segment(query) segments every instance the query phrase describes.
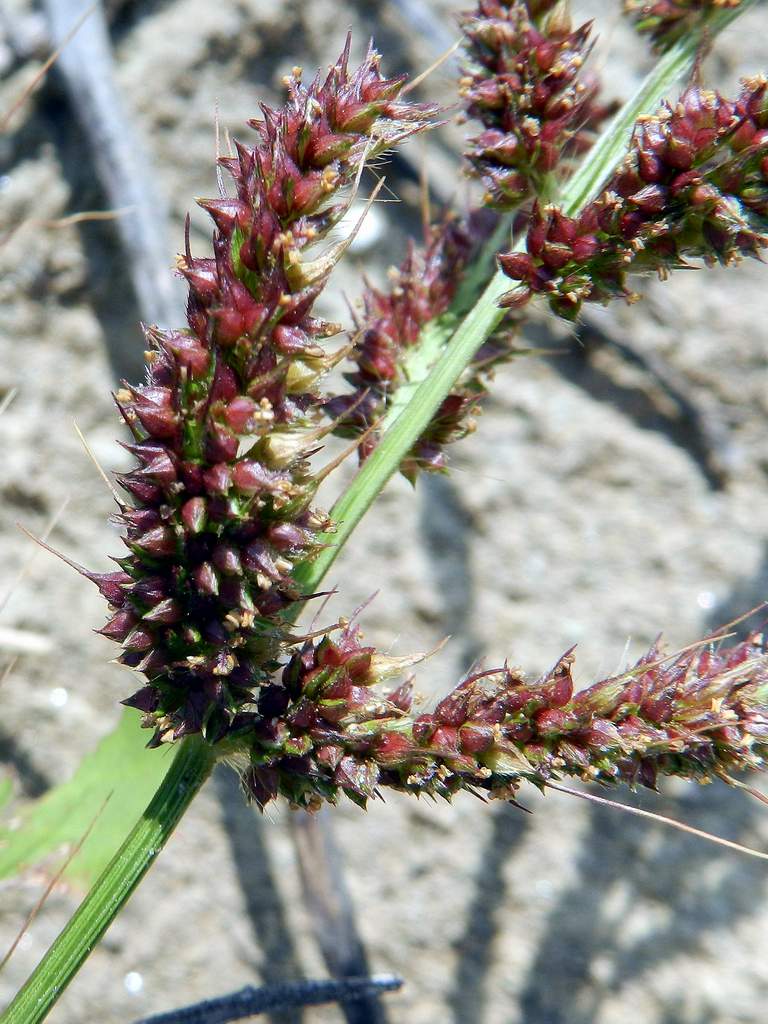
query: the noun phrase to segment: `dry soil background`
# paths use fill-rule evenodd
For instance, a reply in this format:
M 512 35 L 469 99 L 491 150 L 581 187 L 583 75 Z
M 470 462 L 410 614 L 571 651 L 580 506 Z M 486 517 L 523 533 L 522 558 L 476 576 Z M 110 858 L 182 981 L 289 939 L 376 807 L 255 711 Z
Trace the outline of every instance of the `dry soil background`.
M 334 568 L 340 614 L 380 589 L 363 622 L 371 640 L 402 653 L 454 639 L 419 675 L 425 694 L 440 692 L 479 654 L 513 659 L 535 674 L 577 642 L 581 681 L 615 668 L 663 630 L 678 645 L 768 596 L 767 409 L 768 276 L 758 263 L 731 272 L 682 275 L 671 285 L 650 284 L 645 304 L 613 313 L 609 329 L 683 374 L 696 401 L 727 429 L 727 486 L 714 489 L 673 409 L 648 375 L 611 353 L 521 360 L 500 375 L 477 433 L 456 449 L 451 477 L 421 481 L 416 492 L 394 480 Z M 618 1024 L 630 1018 L 652 1024 L 762 1021 L 768 996 L 768 875 L 765 866 L 695 840 L 558 796 L 526 795 L 531 815 L 462 798 L 453 807 L 423 805 L 395 796 L 364 815 L 349 805 L 333 813 L 372 968 L 402 974 L 406 988 L 387 1002 L 391 1024 Z M 118 549 L 108 494 L 83 455 L 71 425 L 75 417 L 105 465 L 120 466 L 111 363 L 141 351 L 134 305 L 110 230 L 42 227 L 39 223 L 102 203 L 87 147 L 55 81 L 25 105 L 0 145 L 2 233 L 21 225 L 0 247 L 0 397 L 14 387 L 19 394 L 0 422 L 0 566 L 9 585 L 30 553 L 14 522 L 39 530 L 68 498 L 54 541 L 79 561 L 100 569 Z M 194 806 L 149 877 L 50 1017 L 53 1024 L 114 1024 L 253 982 L 323 974 L 299 888 L 283 807 L 260 820 L 242 805 L 234 780 L 222 770 Z M 421 68 L 432 60 L 432 42 L 408 25 L 399 3 L 340 0 L 137 0 L 110 5 L 118 79 L 171 213 L 171 237 L 180 245 L 182 217 L 196 196 L 215 193 L 213 111 L 235 133 L 261 100 L 276 101 L 281 77 L 296 62 L 310 69 L 334 57 L 351 25 L 358 48 L 373 31 L 391 69 Z M 2 691 L 0 753 L 15 766 L 21 794 L 34 795 L 65 776 L 115 721 L 125 684 L 108 643 L 90 632 L 105 614 L 99 596 L 58 562 L 39 556 L 3 611 L 2 669 L 14 652 L 14 630 L 24 630 L 28 647 Z M 768 848 L 766 809 L 731 790 L 677 786 L 641 803 L 742 842 Z M 576 13 L 596 17 L 604 39 L 597 51 L 610 93 L 626 97 L 650 61 L 616 16 L 617 3 L 576 3 Z M 719 42 L 706 74 L 724 85 L 768 65 L 766 9 L 758 8 Z M 1 981 L 4 996 L 20 983 L 76 904 L 78 893 L 55 892 Z M 381 207 L 387 226 L 371 257 L 375 274 L 397 259 L 414 212 L 406 205 Z M 40 879 L 30 876 L 2 887 L 2 947 L 40 892 Z M 19 65 L 1 51 L 0 110 L 5 109 L 41 63 L 35 54 Z M 9 0 L 8 20 L 35 32 L 27 0 Z M 449 35 L 458 3 L 436 0 L 429 6 Z M 351 297 L 358 291 L 359 264 L 351 258 L 340 280 Z M 445 101 L 450 78 L 438 72 L 424 91 Z M 306 1012 L 306 1022 L 338 1021 L 338 1010 Z M 451 136 L 430 151 L 444 166 Z M 197 250 L 205 246 L 203 218 L 195 218 Z M 130 993 L 129 971 L 144 981 L 139 993 Z

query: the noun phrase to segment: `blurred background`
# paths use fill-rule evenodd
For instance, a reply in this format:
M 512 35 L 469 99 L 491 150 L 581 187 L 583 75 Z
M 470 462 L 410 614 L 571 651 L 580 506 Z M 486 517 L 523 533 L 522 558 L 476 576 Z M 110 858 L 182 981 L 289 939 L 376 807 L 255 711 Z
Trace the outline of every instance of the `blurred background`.
M 216 194 L 215 128 L 246 140 L 260 102 L 279 103 L 282 77 L 297 63 L 309 73 L 335 59 L 350 27 L 357 57 L 373 35 L 388 72 L 421 72 L 455 40 L 459 0 L 109 0 L 103 6 L 108 35 L 88 20 L 39 87 L 16 105 L 84 4 L 3 0 L 0 29 L 0 398 L 10 401 L 0 420 L 0 671 L 15 662 L 1 693 L 0 754 L 21 798 L 35 797 L 66 777 L 117 721 L 125 684 L 111 644 L 90 632 L 105 619 L 101 597 L 65 565 L 32 548 L 15 523 L 40 533 L 56 518 L 51 541 L 78 561 L 100 571 L 120 549 L 109 492 L 79 445 L 75 420 L 104 466 L 125 467 L 110 390 L 119 378 L 141 376 L 141 318 L 180 323 L 183 297 L 169 275 L 190 209 L 193 251 L 206 252 L 210 227 L 193 199 Z M 499 374 L 476 433 L 452 449 L 452 475 L 391 483 L 335 565 L 330 579 L 340 590 L 328 614 L 346 614 L 378 590 L 361 621 L 369 641 L 398 654 L 448 644 L 419 670 L 418 685 L 427 700 L 446 690 L 476 658 L 509 659 L 536 675 L 576 643 L 579 682 L 613 672 L 664 631 L 670 645 L 684 645 L 768 597 L 768 451 L 766 447 L 768 304 L 766 269 L 757 263 L 647 284 L 642 304 L 591 313 L 577 340 L 548 316 L 535 317 L 526 340 L 558 354 L 520 359 Z M 558 795 L 523 795 L 531 814 L 462 797 L 449 807 L 393 795 L 364 814 L 350 803 L 331 812 L 341 861 L 371 971 L 398 973 L 406 985 L 384 1003 L 390 1024 L 702 1024 L 762 1021 L 768 992 L 768 873 L 765 866 L 687 836 Z M 134 898 L 50 1016 L 53 1024 L 118 1024 L 249 984 L 325 974 L 283 805 L 262 817 L 244 805 L 234 773 L 220 767 Z M 461 130 L 450 126 L 410 145 L 385 170 L 392 201 L 378 204 L 325 300 L 324 314 L 347 323 L 364 271 L 377 282 L 403 257 L 407 235 L 420 232 L 418 176 L 427 167 L 433 203 L 467 204 L 473 192 L 460 170 Z M 768 849 L 767 809 L 736 790 L 672 784 L 662 794 L 620 797 L 746 844 Z M 574 2 L 574 19 L 595 18 L 599 38 L 592 57 L 609 99 L 629 97 L 652 61 L 618 14 L 619 3 Z M 702 71 L 707 81 L 732 92 L 740 76 L 768 68 L 766 8 L 759 5 L 721 38 Z M 75 887 L 57 887 L 0 978 L 4 1001 L 26 976 L 80 900 Z M 0 950 L 9 945 L 47 880 L 40 870 L 1 884 Z M 449 60 L 423 83 L 417 95 L 451 106 L 458 64 Z M 324 1008 L 271 1019 L 311 1024 L 344 1020 L 339 1008 Z M 78 222 L 78 212 L 114 210 L 127 197 L 117 219 Z M 330 505 L 344 473 L 320 496 Z

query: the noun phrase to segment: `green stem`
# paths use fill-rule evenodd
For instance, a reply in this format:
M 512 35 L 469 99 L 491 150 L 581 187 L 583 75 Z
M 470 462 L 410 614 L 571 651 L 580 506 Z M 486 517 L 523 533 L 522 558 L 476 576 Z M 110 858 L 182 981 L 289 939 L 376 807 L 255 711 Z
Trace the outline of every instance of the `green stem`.
M 316 590 L 343 546 L 381 490 L 426 429 L 438 409 L 480 347 L 500 324 L 506 311 L 499 308 L 499 300 L 511 287 L 510 280 L 497 270 L 470 311 L 455 330 L 456 315 L 450 313 L 426 325 L 419 342 L 407 355 L 404 366 L 405 383 L 398 389 L 381 424 L 382 439 L 332 510 L 336 531 L 326 537 L 327 545 L 315 560 L 297 567 L 295 578 L 307 593 Z M 674 84 L 689 70 L 702 44 L 703 30 L 676 43 L 656 64 L 633 97 L 621 109 L 560 192 L 559 203 L 567 214 L 573 216 L 587 204 L 624 154 L 637 118 L 655 110 Z M 715 35 L 757 0 L 746 0 L 739 8 L 719 12 L 707 22 L 707 35 Z
M 181 743 L 167 774 L 143 815 L 29 979 L 0 1018 L 0 1024 L 35 1024 L 43 1020 L 106 930 L 122 908 L 154 861 L 211 771 L 215 760 L 214 750 L 199 737 L 190 737 Z

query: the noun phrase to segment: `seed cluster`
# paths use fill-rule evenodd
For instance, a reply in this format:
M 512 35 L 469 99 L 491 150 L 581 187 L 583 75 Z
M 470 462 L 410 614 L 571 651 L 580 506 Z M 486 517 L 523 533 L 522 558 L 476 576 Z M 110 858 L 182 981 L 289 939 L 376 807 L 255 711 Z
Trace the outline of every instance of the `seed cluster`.
M 581 72 L 589 47 L 590 24 L 572 30 L 569 17 L 554 0 L 536 3 L 523 0 L 480 0 L 475 9 L 462 17 L 462 28 L 467 44 L 469 64 L 459 87 L 467 115 L 482 122 L 485 130 L 469 142 L 466 158 L 486 189 L 485 203 L 499 209 L 514 209 L 525 199 L 548 191 L 548 177 L 554 172 L 566 173 L 568 166 L 564 156 L 581 152 L 591 144 L 594 130 L 611 110 L 597 102 L 598 80 Z
M 744 80 L 739 97 L 733 102 L 697 85 L 690 86 L 675 105 L 665 105 L 659 113 L 638 123 L 628 155 L 599 196 L 573 219 L 555 207 L 538 205 L 534 211 L 527 235 L 526 252 L 510 252 L 499 257 L 500 268 L 520 286 L 505 296 L 503 305 L 523 306 L 533 294 L 545 294 L 556 313 L 574 319 L 584 301 L 606 302 L 617 296 L 634 297 L 628 282 L 631 274 L 655 272 L 663 274 L 696 259 L 730 266 L 745 256 L 758 256 L 768 243 L 768 87 L 764 76 Z
M 704 782 L 737 770 L 765 768 L 768 755 L 768 659 L 762 637 L 754 636 L 729 648 L 705 643 L 668 657 L 655 645 L 632 669 L 574 694 L 571 651 L 536 682 L 527 682 L 519 671 L 505 667 L 468 676 L 429 713 L 414 715 L 411 680 L 393 688 L 390 678 L 417 659 L 386 659 L 364 645 L 355 625 L 346 624 L 335 641 L 328 635 L 320 643 L 309 642 L 292 657 L 281 678 L 263 691 L 245 780 L 248 793 L 262 806 L 280 794 L 296 805 L 311 807 L 344 794 L 363 806 L 386 787 L 447 798 L 462 790 L 512 799 L 523 780 L 541 786 L 564 775 L 607 784 L 655 787 L 658 776 L 673 775 Z
M 318 534 L 331 524 L 312 504 L 320 479 L 307 462 L 324 433 L 315 382 L 344 353 L 329 354 L 319 342 L 341 329 L 312 316 L 312 307 L 339 255 L 339 245 L 312 260 L 304 252 L 322 241 L 349 205 L 339 191 L 353 183 L 364 162 L 429 124 L 436 109 L 397 100 L 405 78 L 386 79 L 379 70 L 380 56 L 371 49 L 357 71 L 348 70 L 349 42 L 328 76 L 303 86 L 299 68 L 288 81 L 288 101 L 283 109 L 262 108 L 262 119 L 250 122 L 258 137 L 253 148 L 235 143 L 235 153 L 219 161 L 235 182 L 234 195 L 200 202 L 215 222 L 212 257 L 195 258 L 188 247 L 178 266 L 189 285 L 188 329 L 175 331 L 148 330 L 147 384 L 123 388 L 115 397 L 135 441 L 128 446 L 139 465 L 118 480 L 133 501 L 119 507 L 128 552 L 116 573 L 92 576 L 113 609 L 103 633 L 124 646 L 120 661 L 146 676 L 147 684 L 124 703 L 143 710 L 155 744 L 201 730 L 212 743 L 240 729 L 242 709 L 251 707 L 277 665 L 288 630 L 280 614 L 301 596 L 292 580 L 293 567 L 318 551 Z
M 457 292 L 464 269 L 493 226 L 494 216 L 483 211 L 477 211 L 463 220 L 449 216 L 429 229 L 426 245 L 421 249 L 411 242 L 401 267 L 391 270 L 389 290 L 367 286 L 362 298 L 363 308 L 356 325 L 355 342 L 349 356 L 355 368 L 344 376 L 353 389 L 348 393 L 334 396 L 326 402 L 326 412 L 337 420 L 336 432 L 342 436 L 362 438 L 358 449 L 361 462 L 369 455 L 378 442 L 377 422 L 383 417 L 393 396 L 406 379 L 405 363 L 409 352 L 419 341 L 422 329 L 445 313 Z M 434 471 L 445 469 L 444 445 L 463 437 L 472 430 L 471 411 L 482 388 L 475 371 L 446 398 L 425 432 L 401 465 L 401 471 L 412 481 L 421 470 Z
M 719 10 L 740 8 L 742 0 L 624 0 L 624 11 L 633 19 L 636 29 L 640 32 L 649 35 L 655 48 L 660 51 L 665 49 L 698 25 L 710 14 Z

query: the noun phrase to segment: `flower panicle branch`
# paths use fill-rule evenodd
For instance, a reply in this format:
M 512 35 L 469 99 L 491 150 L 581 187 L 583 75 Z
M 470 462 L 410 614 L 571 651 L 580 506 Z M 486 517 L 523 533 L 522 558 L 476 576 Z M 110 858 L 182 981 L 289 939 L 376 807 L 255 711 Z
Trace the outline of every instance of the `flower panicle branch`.
M 463 790 L 513 800 L 523 781 L 541 786 L 565 776 L 601 783 L 655 788 L 659 776 L 678 776 L 704 783 L 735 771 L 764 769 L 768 755 L 768 656 L 762 636 L 754 635 L 729 647 L 709 639 L 674 655 L 663 654 L 658 643 L 628 671 L 574 693 L 571 652 L 567 652 L 550 671 L 532 683 L 510 666 L 470 674 L 428 714 L 414 712 L 412 681 L 393 686 L 391 679 L 418 659 L 385 658 L 364 644 L 356 625 L 346 623 L 334 640 L 329 632 L 320 642 L 308 641 L 264 695 L 265 711 L 253 734 L 252 759 L 244 778 L 247 792 L 261 807 L 280 794 L 296 805 L 312 809 L 343 794 L 362 806 L 388 788 L 448 798 Z
M 376 425 L 384 416 L 396 391 L 408 381 L 404 363 L 430 323 L 445 315 L 457 293 L 464 272 L 495 225 L 495 216 L 480 208 L 461 219 L 451 215 L 428 228 L 426 243 L 422 249 L 411 242 L 401 267 L 391 269 L 388 290 L 368 285 L 362 297 L 363 309 L 357 319 L 355 341 L 349 357 L 355 368 L 344 375 L 353 390 L 327 399 L 325 412 L 335 419 L 339 436 L 362 438 L 357 451 L 363 462 L 380 440 Z M 445 446 L 466 436 L 474 429 L 473 415 L 479 398 L 485 393 L 484 381 L 494 364 L 509 356 L 509 331 L 504 331 L 485 343 L 455 390 L 446 397 L 426 431 L 401 464 L 401 472 L 413 482 L 420 471 L 443 471 L 446 467 Z
M 469 140 L 466 156 L 473 174 L 481 180 L 486 190 L 484 203 L 500 210 L 513 210 L 529 197 L 546 195 L 553 175 L 567 176 L 571 158 L 589 148 L 601 123 L 615 109 L 600 102 L 598 78 L 582 71 L 590 49 L 590 23 L 573 28 L 563 4 L 549 0 L 539 3 L 523 0 L 480 0 L 475 9 L 461 18 L 469 61 L 459 87 L 466 115 L 483 123 L 483 133 Z
M 675 104 L 666 104 L 658 114 L 637 123 L 628 155 L 598 197 L 576 217 L 568 217 L 554 205 L 537 205 L 527 233 L 526 251 L 503 254 L 498 259 L 503 272 L 519 285 L 505 296 L 501 304 L 520 308 L 535 294 L 545 295 L 556 314 L 574 319 L 585 301 L 606 303 L 617 296 L 636 297 L 629 286 L 630 275 L 655 272 L 661 275 L 687 265 L 693 259 L 730 266 L 746 256 L 758 257 L 768 243 L 768 79 L 762 76 L 746 79 L 735 102 L 693 83 Z
M 117 404 L 134 437 L 129 447 L 139 465 L 118 480 L 131 499 L 121 504 L 118 516 L 129 552 L 116 573 L 90 574 L 113 609 L 103 633 L 123 646 L 120 662 L 144 675 L 147 683 L 123 703 L 143 711 L 154 745 L 200 731 L 212 743 L 237 732 L 241 709 L 252 706 L 261 687 L 277 667 L 289 627 L 280 613 L 303 596 L 291 578 L 294 566 L 320 550 L 319 534 L 332 528 L 327 515 L 312 505 L 323 472 L 315 473 L 307 460 L 330 429 L 322 420 L 316 381 L 345 351 L 330 352 L 320 343 L 341 329 L 312 315 L 312 308 L 343 248 L 340 242 L 311 257 L 306 248 L 319 246 L 347 209 L 347 196 L 366 161 L 432 123 L 437 108 L 398 99 L 405 78 L 385 79 L 373 48 L 356 71 L 349 70 L 349 38 L 343 54 L 326 76 L 304 86 L 299 68 L 287 79 L 288 99 L 283 109 L 262 108 L 262 118 L 251 122 L 258 139 L 251 148 L 236 142 L 234 154 L 219 161 L 234 181 L 234 194 L 199 202 L 215 222 L 212 257 L 192 257 L 188 243 L 178 268 L 189 284 L 188 328 L 174 331 L 148 330 L 147 383 L 120 389 Z
M 720 11 L 739 8 L 743 0 L 624 0 L 624 11 L 632 20 L 638 32 L 648 35 L 656 51 L 663 51 L 683 36 L 705 23 L 708 16 Z

